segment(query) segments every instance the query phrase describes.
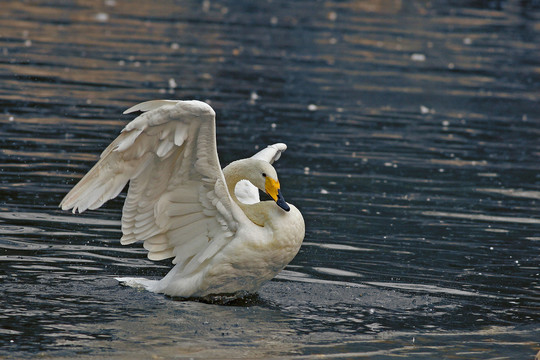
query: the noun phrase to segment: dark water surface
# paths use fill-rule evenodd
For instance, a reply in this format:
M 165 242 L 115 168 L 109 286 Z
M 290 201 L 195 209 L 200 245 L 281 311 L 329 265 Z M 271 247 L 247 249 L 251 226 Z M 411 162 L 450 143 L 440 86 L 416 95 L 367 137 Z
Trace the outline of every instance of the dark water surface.
M 58 1 L 3 1 L 0 13 L 0 300 L 0 357 L 13 358 L 273 358 L 294 357 L 305 358 L 532 359 L 540 348 L 540 6 L 537 1 L 306 1 L 196 1 Z M 122 196 L 98 210 L 78 215 L 60 211 L 57 204 L 131 118 L 120 113 L 135 103 L 156 98 L 208 100 L 217 112 L 218 143 L 222 164 L 248 156 L 264 145 L 283 141 L 290 147 L 277 164 L 285 197 L 302 210 L 308 230 L 301 252 L 278 278 L 265 285 L 257 296 L 229 306 L 183 301 L 119 286 L 113 276 L 162 277 L 170 267 L 170 261 L 150 262 L 141 245 L 119 245 Z

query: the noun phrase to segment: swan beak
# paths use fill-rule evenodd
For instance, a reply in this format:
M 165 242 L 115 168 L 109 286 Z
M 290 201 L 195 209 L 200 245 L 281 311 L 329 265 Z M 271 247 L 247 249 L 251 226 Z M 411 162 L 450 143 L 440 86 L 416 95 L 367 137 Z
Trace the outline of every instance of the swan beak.
M 281 192 L 280 187 L 279 181 L 273 179 L 268 176 L 267 175 L 265 182 L 265 190 L 268 195 L 272 197 L 272 199 L 277 202 L 276 203 L 279 207 L 286 211 L 289 211 L 290 209 L 289 205 L 286 202 Z

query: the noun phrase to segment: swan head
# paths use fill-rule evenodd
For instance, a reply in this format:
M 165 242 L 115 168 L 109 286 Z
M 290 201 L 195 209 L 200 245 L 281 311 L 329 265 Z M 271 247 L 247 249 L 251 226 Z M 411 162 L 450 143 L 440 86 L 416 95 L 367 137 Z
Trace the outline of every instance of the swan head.
M 286 211 L 290 210 L 289 206 L 286 202 L 280 190 L 280 185 L 276 171 L 272 165 L 266 161 L 257 159 L 244 159 L 237 162 L 242 162 L 241 171 L 242 172 L 241 177 L 247 180 L 259 189 L 269 195 L 276 203 L 279 207 Z

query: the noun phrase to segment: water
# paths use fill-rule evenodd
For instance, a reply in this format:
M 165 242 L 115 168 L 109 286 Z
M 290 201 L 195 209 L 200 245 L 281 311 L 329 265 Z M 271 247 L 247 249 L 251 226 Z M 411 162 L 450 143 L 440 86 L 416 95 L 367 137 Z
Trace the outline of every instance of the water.
M 15 1 L 3 4 L 0 16 L 0 142 L 0 226 L 1 268 L 0 355 L 9 358 L 209 358 L 284 358 L 382 358 L 532 359 L 540 348 L 540 146 L 540 61 L 540 9 L 537 1 L 326 1 L 210 1 L 154 2 L 113 0 L 101 1 Z M 170 261 L 147 261 L 142 245 L 121 246 L 119 224 L 123 195 L 96 211 L 75 215 L 60 211 L 56 206 L 131 117 L 119 114 L 134 103 L 157 98 L 208 100 L 217 112 L 218 147 L 223 164 L 250 155 L 266 143 L 285 142 L 290 147 L 277 164 L 285 197 L 303 211 L 307 228 L 305 243 L 293 263 L 255 296 L 227 306 L 178 300 L 119 286 L 114 276 L 162 277 L 170 267 Z

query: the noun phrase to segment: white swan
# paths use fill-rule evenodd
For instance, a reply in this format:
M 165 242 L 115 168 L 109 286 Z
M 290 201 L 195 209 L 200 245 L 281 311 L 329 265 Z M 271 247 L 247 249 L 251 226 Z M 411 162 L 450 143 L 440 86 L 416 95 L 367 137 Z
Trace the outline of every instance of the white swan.
M 122 215 L 122 245 L 143 241 L 150 260 L 172 258 L 175 265 L 163 279 L 158 281 L 136 278 L 119 278 L 118 280 L 132 286 L 142 286 L 150 291 L 183 297 L 203 297 L 216 294 L 232 294 L 239 296 L 256 291 L 285 267 L 296 255 L 304 238 L 305 228 L 303 217 L 298 209 L 284 200 L 276 172 L 272 165 L 286 148 L 285 144 L 271 145 L 250 158 L 236 161 L 221 170 L 216 147 L 215 128 L 215 112 L 208 104 L 198 101 L 155 100 L 138 104 L 123 113 L 142 111 L 103 152 L 99 161 L 65 197 L 60 205 L 63 210 L 72 209 L 74 213 L 97 208 L 120 193 L 129 180 L 130 184 Z M 259 201 L 258 188 L 270 195 L 275 201 Z

